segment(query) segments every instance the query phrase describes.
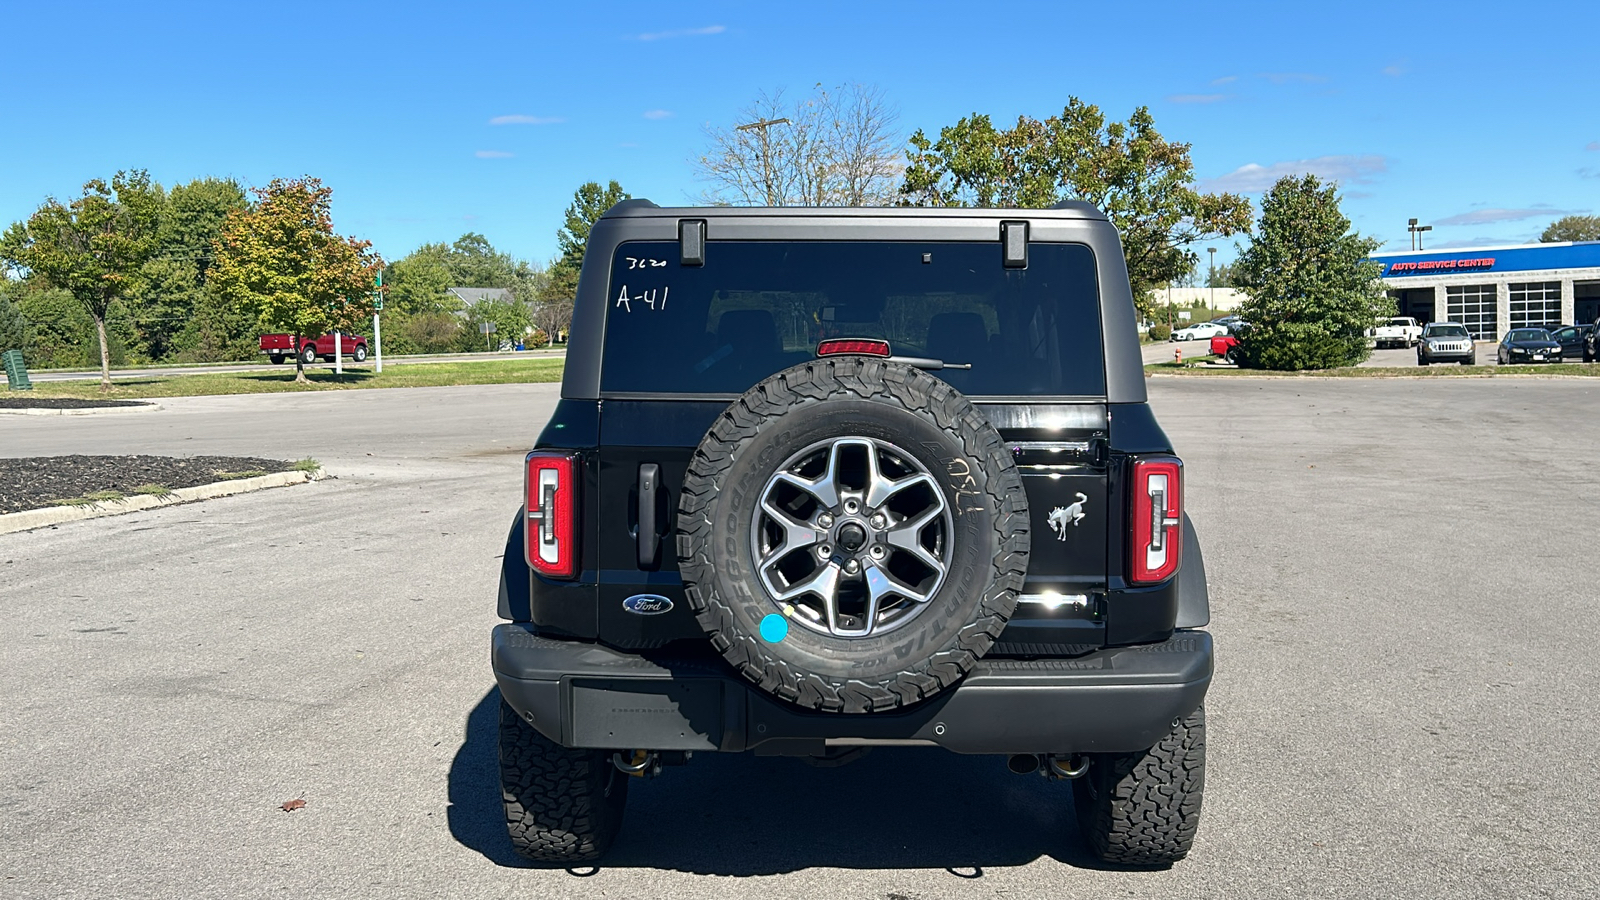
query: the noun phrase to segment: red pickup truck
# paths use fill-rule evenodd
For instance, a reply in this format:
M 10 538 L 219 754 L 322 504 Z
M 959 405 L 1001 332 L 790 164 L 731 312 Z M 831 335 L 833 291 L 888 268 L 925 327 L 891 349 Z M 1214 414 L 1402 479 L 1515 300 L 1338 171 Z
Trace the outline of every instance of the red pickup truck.
M 299 356 L 305 364 L 315 363 L 319 358 L 332 361 L 335 353 L 335 334 L 326 334 L 314 339 L 299 337 L 286 333 L 261 335 L 259 339 L 259 352 L 269 356 L 273 363 L 280 364 L 287 359 Z M 359 363 L 366 361 L 368 354 L 367 338 L 358 335 L 344 334 L 340 337 L 342 353 Z

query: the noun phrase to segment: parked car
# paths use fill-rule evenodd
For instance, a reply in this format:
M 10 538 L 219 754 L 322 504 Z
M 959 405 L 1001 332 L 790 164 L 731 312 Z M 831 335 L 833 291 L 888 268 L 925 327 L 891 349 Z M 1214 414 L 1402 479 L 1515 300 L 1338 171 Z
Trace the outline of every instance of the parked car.
M 1219 334 L 1227 333 L 1227 327 L 1213 322 L 1206 322 L 1202 323 L 1196 323 L 1174 331 L 1170 339 L 1174 341 L 1207 340 Z
M 1210 339 L 1210 347 L 1212 355 L 1224 362 L 1237 365 L 1239 358 L 1239 338 L 1232 332 L 1215 336 Z
M 1045 801 L 1074 811 L 1089 854 L 1118 866 L 1167 866 L 1188 854 L 1200 818 L 1204 760 L 1203 703 L 1213 664 L 1205 570 L 1195 529 L 1184 512 L 1183 468 L 1149 403 L 1121 246 L 1113 223 L 1087 202 L 1032 209 L 803 209 L 778 217 L 732 208 L 666 208 L 635 198 L 611 208 L 590 231 L 559 404 L 530 454 L 502 557 L 491 660 L 498 687 L 498 791 L 512 847 L 525 857 L 568 867 L 598 858 L 618 833 L 630 789 L 674 766 L 698 763 L 707 752 L 792 756 L 840 766 L 874 746 L 914 745 L 995 757 L 1011 771 L 1074 787 Z M 716 798 L 687 796 L 680 805 L 652 803 L 652 829 L 689 829 Z M 944 784 L 953 823 L 976 785 Z
M 1591 360 L 1588 348 L 1590 338 L 1595 326 L 1592 324 L 1564 326 L 1551 330 L 1551 338 L 1561 345 L 1560 359 L 1580 359 L 1587 362 Z
M 1394 347 L 1410 348 L 1416 346 L 1422 336 L 1422 328 L 1412 317 L 1393 317 L 1375 330 L 1375 340 L 1377 348 Z
M 1542 328 L 1521 328 L 1509 330 L 1499 343 L 1497 350 L 1497 361 L 1502 365 L 1525 363 L 1559 362 L 1562 357 L 1560 344 L 1551 338 L 1550 332 Z
M 331 333 L 312 339 L 284 333 L 261 335 L 259 339 L 259 353 L 269 356 L 272 363 L 279 364 L 298 355 L 305 364 L 315 363 L 319 358 L 332 362 L 335 352 L 335 335 Z M 351 357 L 355 362 L 364 362 L 368 356 L 367 338 L 359 335 L 341 334 L 339 348 L 345 356 Z
M 1417 365 L 1425 366 L 1435 363 L 1455 362 L 1465 365 L 1475 365 L 1476 357 L 1475 343 L 1471 335 L 1462 324 L 1450 322 L 1436 323 L 1425 325 L 1417 346 Z

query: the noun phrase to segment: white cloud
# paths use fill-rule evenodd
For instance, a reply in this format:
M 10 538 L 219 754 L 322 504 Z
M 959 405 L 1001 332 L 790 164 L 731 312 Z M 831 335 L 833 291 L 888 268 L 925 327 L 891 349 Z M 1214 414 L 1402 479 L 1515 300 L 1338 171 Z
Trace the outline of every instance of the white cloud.
M 643 113 L 643 118 L 650 120 L 662 120 L 672 117 L 674 114 L 670 111 L 662 109 L 652 109 Z
M 1214 79 L 1209 83 L 1214 86 L 1219 86 L 1228 84 L 1237 81 L 1239 76 L 1235 75 L 1230 75 Z
M 1261 73 L 1258 77 L 1265 79 L 1275 84 L 1282 84 L 1294 82 L 1303 83 L 1321 83 L 1329 80 L 1326 76 L 1310 73 L 1289 72 L 1285 73 Z
M 1484 208 L 1443 218 L 1432 224 L 1443 226 L 1479 225 L 1501 222 L 1518 221 L 1526 219 L 1547 216 L 1558 216 L 1576 211 L 1554 209 L 1543 205 L 1526 208 Z
M 1405 74 L 1407 70 L 1404 66 L 1397 64 L 1393 64 L 1383 68 L 1381 71 L 1384 75 L 1392 77 L 1398 77 Z
M 555 117 L 545 117 L 517 114 L 492 117 L 487 124 L 493 125 L 524 124 L 539 125 L 556 124 L 564 122 L 565 118 Z
M 655 41 L 682 37 L 711 35 L 720 34 L 726 31 L 726 26 L 720 25 L 714 25 L 697 28 L 689 28 L 669 30 L 665 31 L 632 35 L 630 39 L 642 41 Z
M 1366 183 L 1387 170 L 1387 159 L 1381 155 L 1367 154 L 1363 155 L 1332 155 L 1308 159 L 1278 162 L 1266 166 L 1250 163 L 1222 176 L 1202 182 L 1200 186 L 1203 190 L 1254 193 L 1266 190 L 1282 177 L 1309 174 L 1342 182 Z
M 1600 168 L 1590 167 L 1582 167 L 1575 171 L 1579 176 L 1585 178 L 1600 178 Z
M 515 154 L 507 151 L 493 150 L 479 150 L 474 153 L 476 157 L 482 159 L 491 159 L 512 158 Z
M 1219 102 L 1226 99 L 1228 95 L 1220 93 L 1216 94 L 1183 94 L 1171 95 L 1166 98 L 1169 102 L 1179 104 L 1207 104 Z
M 1585 151 L 1600 151 L 1600 141 L 1590 141 L 1585 147 Z

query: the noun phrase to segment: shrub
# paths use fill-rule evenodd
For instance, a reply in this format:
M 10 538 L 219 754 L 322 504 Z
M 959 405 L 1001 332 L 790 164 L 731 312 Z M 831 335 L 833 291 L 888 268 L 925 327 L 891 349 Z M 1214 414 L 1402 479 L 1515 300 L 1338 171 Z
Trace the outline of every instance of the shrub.
M 1151 326 L 1149 333 L 1152 340 L 1157 341 L 1166 341 L 1171 337 L 1172 331 L 1171 326 L 1160 324 Z

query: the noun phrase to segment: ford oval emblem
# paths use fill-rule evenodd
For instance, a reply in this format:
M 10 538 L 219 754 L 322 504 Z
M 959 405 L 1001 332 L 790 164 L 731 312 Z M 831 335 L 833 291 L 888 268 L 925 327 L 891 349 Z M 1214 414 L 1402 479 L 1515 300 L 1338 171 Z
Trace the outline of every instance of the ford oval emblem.
M 621 603 L 626 611 L 640 615 L 659 615 L 670 611 L 675 606 L 669 598 L 660 595 L 642 594 L 630 596 Z

